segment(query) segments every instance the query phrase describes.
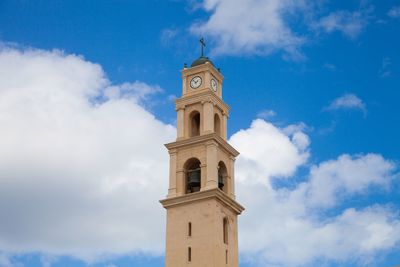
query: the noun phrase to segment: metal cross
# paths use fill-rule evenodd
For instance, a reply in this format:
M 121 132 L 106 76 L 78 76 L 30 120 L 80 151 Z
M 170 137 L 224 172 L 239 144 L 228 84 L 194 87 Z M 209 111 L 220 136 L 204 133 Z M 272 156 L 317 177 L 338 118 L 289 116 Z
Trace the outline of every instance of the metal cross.
M 201 57 L 205 56 L 204 55 L 204 48 L 206 45 L 204 39 L 205 38 L 202 38 L 198 41 L 200 41 L 201 47 Z

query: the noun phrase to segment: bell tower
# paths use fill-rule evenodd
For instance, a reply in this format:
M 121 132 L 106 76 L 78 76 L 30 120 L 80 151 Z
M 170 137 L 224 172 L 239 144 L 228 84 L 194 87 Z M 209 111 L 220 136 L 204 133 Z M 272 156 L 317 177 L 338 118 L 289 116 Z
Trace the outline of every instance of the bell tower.
M 223 76 L 208 57 L 204 56 L 203 51 L 205 44 L 201 38 L 201 56 L 190 65 L 181 71 L 183 83 L 182 90 L 182 97 L 176 100 L 177 122 L 177 141 L 165 145 L 170 155 L 169 186 L 167 198 L 160 201 L 167 212 L 166 243 L 165 267 L 181 267 L 185 266 L 200 267 L 219 267 L 223 266 L 238 267 L 238 250 L 237 217 L 245 209 L 235 201 L 234 174 L 234 166 L 235 158 L 240 153 L 227 143 L 227 119 L 229 115 L 229 107 L 222 99 L 222 90 Z

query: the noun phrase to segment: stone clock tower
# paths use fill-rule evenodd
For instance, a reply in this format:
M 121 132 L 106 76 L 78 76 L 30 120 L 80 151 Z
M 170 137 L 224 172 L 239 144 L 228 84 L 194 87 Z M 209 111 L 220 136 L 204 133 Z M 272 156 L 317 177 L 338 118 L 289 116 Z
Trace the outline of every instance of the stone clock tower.
M 170 155 L 169 186 L 167 198 L 160 201 L 167 212 L 166 244 L 165 267 L 182 267 L 186 266 L 199 267 L 238 267 L 238 249 L 237 216 L 245 209 L 235 199 L 234 174 L 234 167 L 235 157 L 240 153 L 227 143 L 227 119 L 229 115 L 229 107 L 222 101 L 222 88 L 223 76 L 208 58 L 203 56 L 203 52 L 201 56 L 190 65 L 182 70 L 183 87 L 182 97 L 176 100 L 177 122 L 177 140 L 166 145 Z M 204 42 L 201 40 L 203 51 Z

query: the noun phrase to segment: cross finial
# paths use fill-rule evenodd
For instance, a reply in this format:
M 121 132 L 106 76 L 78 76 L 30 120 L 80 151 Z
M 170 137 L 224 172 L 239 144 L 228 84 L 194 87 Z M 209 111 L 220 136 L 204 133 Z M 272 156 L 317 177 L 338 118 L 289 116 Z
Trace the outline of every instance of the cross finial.
M 205 56 L 204 55 L 204 47 L 206 46 L 203 36 L 199 41 L 201 45 L 201 57 Z

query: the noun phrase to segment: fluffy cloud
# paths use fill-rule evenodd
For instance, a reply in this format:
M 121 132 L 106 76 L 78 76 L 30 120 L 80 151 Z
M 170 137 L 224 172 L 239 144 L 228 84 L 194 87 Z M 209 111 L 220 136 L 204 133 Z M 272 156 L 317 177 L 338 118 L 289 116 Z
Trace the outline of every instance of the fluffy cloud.
M 400 17 L 400 6 L 395 6 L 393 7 L 389 10 L 388 15 L 389 17 L 396 18 Z
M 254 54 L 263 55 L 278 51 L 283 51 L 286 58 L 298 60 L 304 57 L 300 51 L 301 46 L 309 41 L 306 36 L 314 36 L 319 33 L 328 33 L 339 31 L 351 38 L 356 38 L 367 25 L 370 10 L 362 7 L 357 11 L 339 10 L 326 15 L 321 13 L 323 1 L 303 0 L 299 1 L 285 0 L 204 0 L 196 2 L 196 6 L 203 9 L 210 15 L 207 19 L 193 24 L 190 29 L 193 34 L 207 36 L 214 42 L 213 54 L 241 55 Z M 299 24 L 304 31 L 299 33 Z
M 356 109 L 360 110 L 365 113 L 367 112 L 366 106 L 365 104 L 360 98 L 353 94 L 348 94 L 348 93 L 333 100 L 330 105 L 326 108 L 324 109 L 329 110 L 350 109 Z
M 163 210 L 156 200 L 164 197 L 167 184 L 168 154 L 163 148 L 163 144 L 174 139 L 175 133 L 174 128 L 159 121 L 140 105 L 150 93 L 158 92 L 160 88 L 139 82 L 111 85 L 99 65 L 91 63 L 76 55 L 64 55 L 61 51 L 22 50 L 3 48 L 0 53 L 0 152 L 0 189 L 0 251 L 19 252 L 39 251 L 51 254 L 66 254 L 90 260 L 104 254 L 116 254 L 142 251 L 150 253 L 162 253 L 164 230 Z
M 5 255 L 0 253 L 0 266 L 5 267 L 13 267 L 14 265 L 10 260 L 8 256 Z
M 168 155 L 162 145 L 174 139 L 176 129 L 159 121 L 145 107 L 149 95 L 161 91 L 159 87 L 137 82 L 112 85 L 99 66 L 74 55 L 66 55 L 58 51 L 26 50 L 2 48 L 0 52 L 0 152 L 0 226 L 0 265 L 12 266 L 8 256 L 28 252 L 41 252 L 43 265 L 51 265 L 57 255 L 68 255 L 89 261 L 129 253 L 162 254 L 164 247 L 164 212 L 157 200 L 163 198 L 167 191 Z M 255 262 L 255 266 L 295 266 L 306 265 L 318 259 L 342 261 L 373 257 L 378 251 L 391 249 L 399 243 L 400 228 L 398 215 L 388 207 L 378 205 L 355 208 L 350 206 L 337 210 L 331 216 L 325 215 L 336 208 L 347 198 L 369 193 L 371 188 L 388 188 L 395 174 L 397 165 L 377 154 L 346 155 L 311 166 L 310 172 L 300 181 L 293 179 L 300 168 L 308 169 L 310 139 L 306 132 L 306 126 L 300 123 L 280 128 L 259 118 L 250 127 L 234 134 L 229 140 L 241 153 L 236 164 L 237 198 L 247 208 L 240 220 L 240 250 L 244 259 Z M 274 187 L 274 180 L 289 182 L 290 187 Z
M 383 58 L 381 67 L 379 71 L 379 76 L 383 78 L 384 78 L 388 77 L 392 75 L 391 65 L 392 65 L 391 59 L 388 57 L 384 57 L 386 58 Z
M 257 115 L 257 117 L 262 119 L 266 119 L 276 116 L 276 112 L 272 110 L 264 110 L 260 111 Z
M 308 205 L 314 207 L 331 207 L 338 203 L 338 198 L 342 195 L 348 195 L 358 193 L 365 193 L 370 186 L 374 186 L 387 187 L 391 182 L 393 170 L 395 169 L 394 163 L 385 160 L 382 156 L 374 154 L 369 154 L 361 156 L 342 155 L 337 159 L 324 162 L 317 166 L 311 168 L 309 181 L 305 185 L 305 199 Z
M 299 167 L 304 165 L 308 156 L 307 152 L 308 142 L 302 142 L 300 147 L 293 137 L 296 133 L 309 139 L 306 134 L 294 125 L 289 127 L 292 131 L 285 131 L 263 121 L 259 120 L 253 123 L 250 129 L 236 133 L 230 140 L 241 152 L 236 164 L 237 193 L 238 199 L 246 208 L 244 215 L 240 217 L 240 246 L 243 259 L 257 266 L 308 266 L 328 261 L 340 262 L 347 261 L 356 261 L 364 264 L 366 259 L 372 260 L 382 250 L 394 248 L 400 241 L 400 221 L 397 213 L 388 207 L 376 205 L 354 208 L 348 205 L 342 205 L 344 201 L 358 194 L 368 194 L 373 187 L 387 189 L 395 177 L 396 167 L 394 163 L 386 160 L 378 154 L 371 154 L 351 156 L 343 155 L 335 159 L 311 166 L 308 176 L 304 182 L 292 182 L 292 186 L 279 188 L 272 186 L 276 176 L 293 175 Z
M 304 7 L 303 1 L 259 0 L 204 0 L 201 5 L 206 11 L 211 13 L 210 18 L 206 21 L 195 24 L 191 27 L 191 31 L 196 34 L 211 36 L 216 43 L 215 53 L 222 54 L 261 54 L 270 53 L 278 49 L 282 49 L 291 54 L 297 53 L 297 47 L 304 42 L 303 38 L 295 34 L 286 23 L 284 19 L 284 15 Z
M 247 182 L 266 182 L 264 177 L 288 177 L 293 175 L 298 166 L 302 165 L 307 161 L 309 154 L 307 149 L 309 142 L 308 136 L 304 134 L 298 126 L 294 127 L 287 127 L 284 129 L 280 129 L 260 119 L 253 121 L 249 129 L 239 131 L 230 138 L 231 144 L 247 157 L 240 157 L 238 162 L 237 175 L 237 179 L 246 179 Z M 243 170 L 248 176 L 240 175 Z M 284 134 L 285 130 L 288 134 Z M 274 155 L 272 158 L 270 155 Z
M 347 36 L 351 38 L 356 38 L 361 32 L 367 24 L 367 15 L 363 12 L 359 11 L 353 12 L 345 11 L 341 10 L 341 11 L 334 12 L 324 17 L 320 18 L 318 22 L 316 22 L 312 25 L 317 29 L 321 29 L 329 33 L 332 32 L 337 31 L 341 32 Z

